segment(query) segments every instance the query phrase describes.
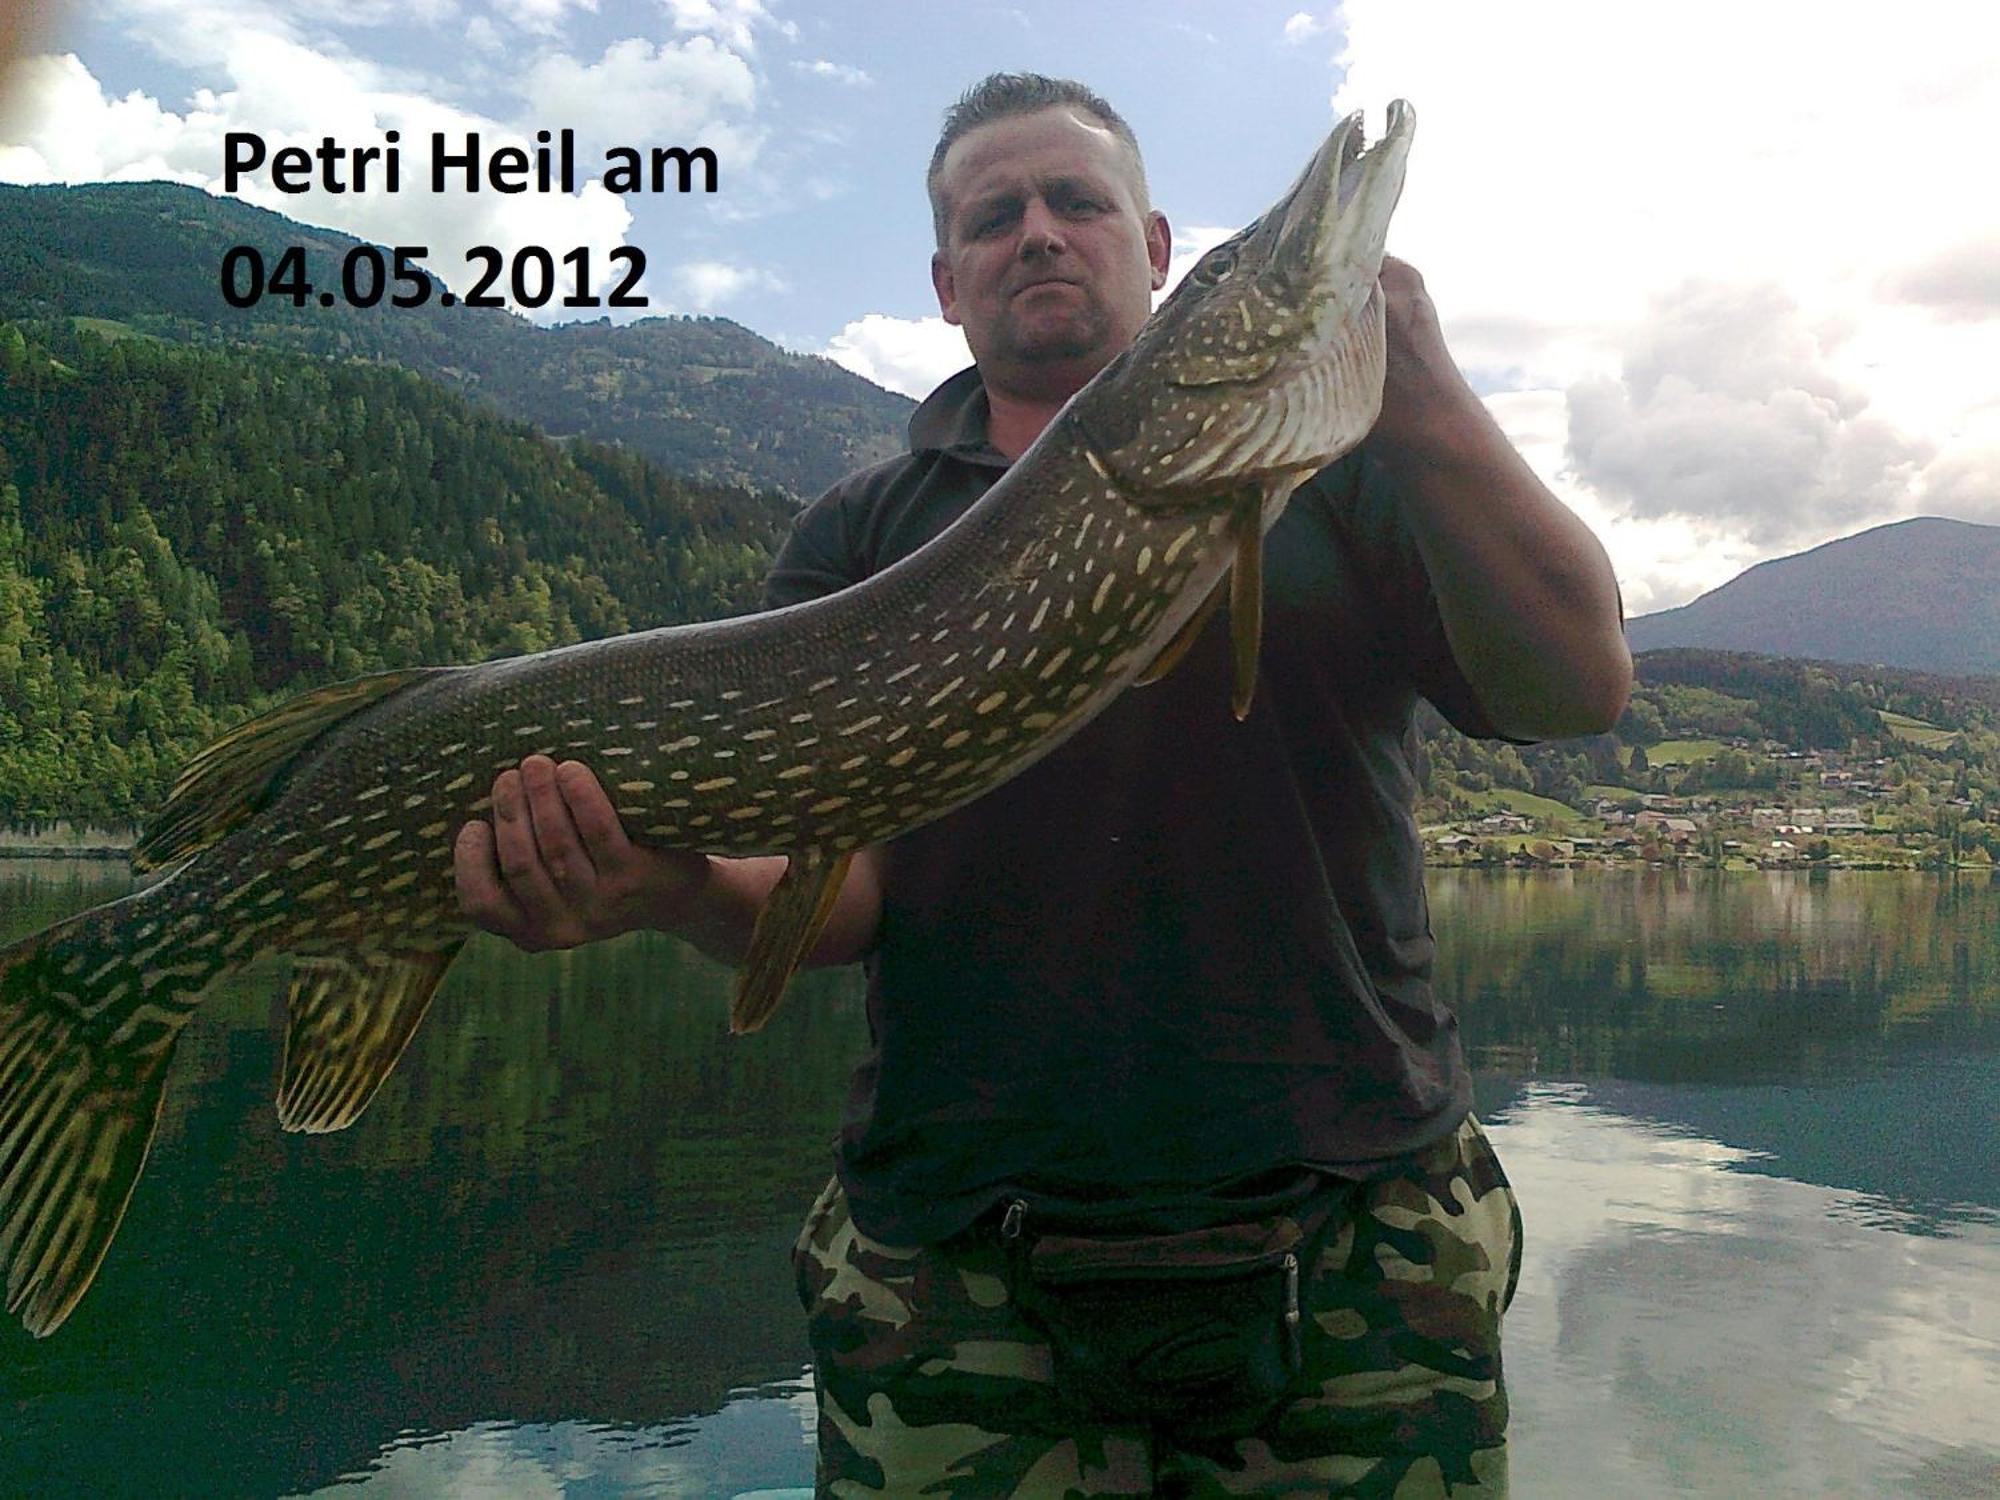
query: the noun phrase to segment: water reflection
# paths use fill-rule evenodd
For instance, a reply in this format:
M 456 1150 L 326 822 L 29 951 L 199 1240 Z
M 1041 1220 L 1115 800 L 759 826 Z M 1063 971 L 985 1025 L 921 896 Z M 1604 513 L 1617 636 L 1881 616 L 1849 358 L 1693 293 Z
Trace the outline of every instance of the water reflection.
M 1894 1212 L 1862 1195 L 1742 1170 L 1759 1164 L 1748 1153 L 1679 1129 L 1626 1118 L 1588 1102 L 1587 1089 L 1534 1085 L 1491 1131 L 1529 1215 L 1523 1281 L 1509 1323 L 1508 1368 L 1516 1402 L 1515 1468 L 1519 1493 L 1536 1496 L 1958 1496 L 2000 1493 L 2000 1256 L 2000 1229 L 1962 1222 L 1947 1236 L 1909 1234 Z
M 1869 1071 L 1886 1046 L 2000 1047 L 2000 887 L 1991 879 L 1862 873 L 1562 872 L 1485 875 L 1480 872 L 1435 871 L 1430 882 L 1440 988 L 1459 1007 L 1480 1066 L 1523 1075 L 1592 1075 L 1687 1084 L 1771 1079 L 1795 1085 Z
M 485 941 L 468 947 L 404 1062 L 357 1128 L 328 1138 L 283 1136 L 271 1112 L 277 973 L 247 974 L 209 999 L 174 1062 L 159 1143 L 96 1289 L 53 1341 L 0 1326 L 0 1494 L 284 1495 L 359 1483 L 375 1494 L 731 1495 L 809 1483 L 807 1357 L 784 1252 L 820 1179 L 862 1027 L 854 975 L 813 976 L 760 1038 L 730 1040 L 724 1029 L 728 975 L 677 944 L 638 939 L 531 961 Z M 2000 1169 L 1990 1148 L 2000 1108 L 2000 887 L 1924 876 L 1502 875 L 1441 871 L 1432 884 L 1440 979 L 1481 1068 L 1481 1108 L 1523 1195 L 1531 1244 L 1509 1336 L 1521 1495 L 1999 1495 Z M 0 865 L 0 942 L 116 891 L 103 866 Z
M 433 1500 L 440 1496 L 504 1496 L 516 1500 L 587 1500 L 591 1497 L 656 1497 L 660 1500 L 707 1500 L 719 1496 L 775 1500 L 788 1493 L 799 1494 L 801 1464 L 808 1487 L 814 1405 L 804 1377 L 788 1386 L 737 1396 L 711 1417 L 697 1423 L 629 1430 L 572 1422 L 541 1424 L 483 1423 L 458 1432 L 413 1437 L 393 1444 L 364 1470 L 312 1495 L 350 1494 L 353 1483 L 365 1483 L 370 1500 Z

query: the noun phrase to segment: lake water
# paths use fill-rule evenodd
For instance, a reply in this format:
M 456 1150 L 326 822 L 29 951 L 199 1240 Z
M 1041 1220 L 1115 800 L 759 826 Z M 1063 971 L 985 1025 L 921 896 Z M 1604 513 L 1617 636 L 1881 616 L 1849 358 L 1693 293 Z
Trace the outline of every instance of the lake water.
M 213 994 L 181 1042 L 152 1159 L 95 1289 L 52 1340 L 0 1327 L 0 1495 L 280 1496 L 360 1486 L 363 1500 L 440 1496 L 731 1496 L 810 1484 L 812 1405 L 803 1336 L 784 1253 L 818 1184 L 863 1026 L 854 974 L 810 975 L 765 1034 L 732 1041 L 722 1025 L 729 976 L 671 941 L 649 937 L 533 960 L 483 940 L 467 948 L 405 1060 L 359 1125 L 335 1137 L 284 1136 L 271 1112 L 278 971 L 251 972 Z M 1528 1233 L 1524 1278 L 1507 1327 L 1516 1493 L 1524 1497 L 2000 1497 L 2000 883 L 1961 875 L 1437 872 L 1431 877 L 1439 972 L 1480 1071 L 1480 1111 L 1521 1195 Z M 0 862 L 0 942 L 124 888 L 110 865 Z

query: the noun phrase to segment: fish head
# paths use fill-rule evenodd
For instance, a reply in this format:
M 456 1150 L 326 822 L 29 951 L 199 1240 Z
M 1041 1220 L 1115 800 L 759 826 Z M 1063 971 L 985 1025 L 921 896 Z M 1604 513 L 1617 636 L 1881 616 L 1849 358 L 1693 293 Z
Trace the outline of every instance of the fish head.
M 1151 316 L 1131 345 L 1071 402 L 1070 415 L 1099 465 L 1132 503 L 1144 508 L 1179 512 L 1226 508 L 1252 483 L 1283 497 L 1295 483 L 1352 449 L 1375 423 L 1382 397 L 1385 351 L 1383 299 L 1378 280 L 1388 225 L 1401 191 L 1415 117 L 1407 102 L 1391 103 L 1383 139 L 1369 146 L 1358 111 L 1340 122 L 1286 194 L 1252 224 L 1206 253 Z

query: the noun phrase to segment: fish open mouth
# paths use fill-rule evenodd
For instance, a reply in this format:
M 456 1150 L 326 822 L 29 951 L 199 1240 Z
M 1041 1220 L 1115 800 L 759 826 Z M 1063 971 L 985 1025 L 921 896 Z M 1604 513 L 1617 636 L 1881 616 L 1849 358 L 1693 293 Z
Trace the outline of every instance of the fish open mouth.
M 1351 254 L 1349 227 L 1359 222 L 1385 225 L 1401 188 L 1404 166 L 1413 132 L 1414 114 L 1405 100 L 1391 102 L 1383 135 L 1371 144 L 1360 111 L 1344 117 L 1304 170 L 1277 210 L 1276 254 L 1299 272 L 1310 274 L 1310 267 L 1329 265 L 1338 255 Z M 1362 252 L 1361 259 L 1379 258 L 1379 246 Z
M 1341 140 L 1337 174 L 1337 206 L 1344 207 L 1351 199 L 1360 181 L 1358 166 L 1367 149 L 1365 120 L 1358 114 L 1352 118 L 1352 127 Z

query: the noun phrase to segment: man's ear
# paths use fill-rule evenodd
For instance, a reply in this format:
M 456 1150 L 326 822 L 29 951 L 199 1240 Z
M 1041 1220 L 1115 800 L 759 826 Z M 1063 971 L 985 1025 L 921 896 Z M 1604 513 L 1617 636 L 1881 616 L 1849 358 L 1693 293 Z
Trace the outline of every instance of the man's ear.
M 956 310 L 955 277 L 945 251 L 934 251 L 931 261 L 931 275 L 942 316 L 947 323 L 956 326 L 961 322 Z
M 1152 287 L 1156 292 L 1165 285 L 1171 256 L 1172 239 L 1170 226 L 1164 214 L 1157 210 L 1150 210 L 1146 226 L 1146 239 L 1149 262 L 1152 268 Z

